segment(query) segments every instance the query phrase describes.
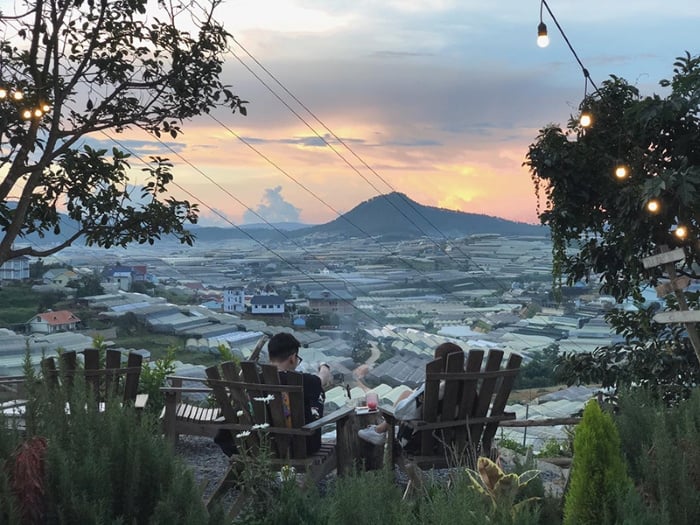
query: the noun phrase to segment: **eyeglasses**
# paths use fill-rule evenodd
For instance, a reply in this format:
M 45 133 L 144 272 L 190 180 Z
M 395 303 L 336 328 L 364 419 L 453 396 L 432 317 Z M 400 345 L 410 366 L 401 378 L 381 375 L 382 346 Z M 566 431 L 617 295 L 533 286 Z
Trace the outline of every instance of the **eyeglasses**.
M 303 360 L 303 359 L 297 352 L 296 356 L 298 360 L 298 362 L 297 367 Z

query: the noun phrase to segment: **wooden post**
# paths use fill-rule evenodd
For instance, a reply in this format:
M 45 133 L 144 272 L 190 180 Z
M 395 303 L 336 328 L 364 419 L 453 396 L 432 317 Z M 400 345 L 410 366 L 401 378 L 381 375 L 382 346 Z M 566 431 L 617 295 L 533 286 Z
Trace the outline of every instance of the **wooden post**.
M 685 251 L 681 248 L 669 251 L 666 246 L 659 246 L 659 254 L 645 258 L 642 262 L 645 268 L 650 268 L 663 265 L 669 277 L 671 288 L 678 302 L 679 312 L 690 312 L 682 286 L 679 286 L 679 278 L 676 272 L 674 263 L 685 258 Z M 692 321 L 688 318 L 681 321 L 685 325 L 688 336 L 692 346 L 699 361 L 700 361 L 700 336 L 697 331 L 696 326 L 696 321 Z M 679 322 L 672 316 L 664 316 L 658 313 L 653 319 L 658 322 Z
M 684 324 L 695 353 L 700 362 L 700 336 L 699 336 L 694 322 L 686 322 Z M 688 311 L 688 306 L 684 292 L 675 288 L 674 286 L 674 293 L 678 302 L 680 312 L 681 311 Z M 675 267 L 673 263 L 667 263 L 665 266 L 672 283 L 677 279 Z

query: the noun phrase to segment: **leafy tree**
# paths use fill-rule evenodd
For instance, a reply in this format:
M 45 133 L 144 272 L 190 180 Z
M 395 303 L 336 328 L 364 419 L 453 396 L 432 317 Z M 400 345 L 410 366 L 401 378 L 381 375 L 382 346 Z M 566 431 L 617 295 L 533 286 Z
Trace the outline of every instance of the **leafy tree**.
M 356 329 L 352 337 L 352 351 L 351 356 L 354 362 L 359 363 L 364 363 L 371 357 L 371 347 L 367 332 L 361 329 Z
M 104 290 L 101 284 L 101 281 L 99 277 L 94 275 L 83 275 L 81 278 L 71 282 L 69 286 L 76 288 L 76 297 L 86 297 L 104 294 Z
M 529 149 L 525 163 L 530 169 L 538 198 L 544 197 L 544 208 L 538 210 L 541 222 L 550 227 L 553 241 L 554 277 L 559 283 L 564 277 L 569 286 L 581 280 L 600 279 L 600 291 L 614 296 L 619 303 L 630 297 L 641 303 L 643 286 L 656 285 L 664 275 L 663 267 L 644 268 L 642 259 L 666 247 L 683 247 L 686 257 L 678 272 L 696 279 L 700 258 L 700 70 L 700 58 L 687 54 L 674 62 L 673 78 L 659 82 L 669 93 L 665 96 L 641 96 L 638 89 L 620 77 L 612 76 L 594 93 L 583 100 L 580 109 L 593 115 L 593 126 L 584 128 L 572 117 L 565 131 L 555 125 L 546 126 Z M 697 374 L 696 360 L 685 358 L 687 339 L 669 336 L 672 330 L 654 322 L 623 344 L 601 348 L 593 354 L 565 357 L 572 371 L 585 373 L 586 366 L 593 366 L 615 384 L 645 382 L 659 372 L 658 363 L 664 363 L 663 370 L 671 385 L 686 389 L 688 376 Z M 689 362 L 694 369 L 678 377 L 673 371 L 681 361 Z M 618 333 L 639 325 L 632 318 L 617 324 Z M 653 213 L 648 206 L 654 200 L 659 208 Z M 700 358 L 700 348 L 695 348 L 696 355 Z
M 559 360 L 559 348 L 557 344 L 551 344 L 541 351 L 533 352 L 532 359 L 526 364 L 521 367 L 514 386 L 515 389 L 538 388 L 551 386 L 557 383 L 557 378 L 555 375 L 555 367 Z
M 621 78 L 613 76 L 597 91 L 584 99 L 580 107 L 593 115 L 593 126 L 584 129 L 573 117 L 564 131 L 557 125 L 546 126 L 529 149 L 525 163 L 530 169 L 538 198 L 544 198 L 544 208 L 538 210 L 541 221 L 551 228 L 556 278 L 566 277 L 568 284 L 600 275 L 602 292 L 613 295 L 619 302 L 630 295 L 641 300 L 640 289 L 650 281 L 655 284 L 662 274 L 662 268 L 643 269 L 642 258 L 656 252 L 661 245 L 682 245 L 687 253 L 682 272 L 697 278 L 691 265 L 700 262 L 700 127 L 700 58 L 687 54 L 674 62 L 674 74 L 671 80 L 661 80 L 660 85 L 671 90 L 665 98 L 658 95 L 642 97 L 637 88 Z M 678 226 L 685 226 L 687 234 L 683 240 L 670 233 Z M 647 204 L 655 198 L 661 206 L 657 213 L 647 212 Z M 616 167 L 626 166 L 628 177 L 615 177 Z
M 89 246 L 124 246 L 131 242 L 152 243 L 163 235 L 172 235 L 184 243 L 192 244 L 194 236 L 184 226 L 197 220 L 197 205 L 169 196 L 168 188 L 173 179 L 172 166 L 164 157 L 152 157 L 144 170 L 149 180 L 138 190 L 128 186 L 131 155 L 118 147 L 104 148 L 95 144 L 127 129 L 139 128 L 156 136 L 179 137 L 183 121 L 221 106 L 245 114 L 245 103 L 219 80 L 230 34 L 212 16 L 220 0 L 184 4 L 138 0 L 101 1 L 65 0 L 16 1 L 16 16 L 0 15 L 3 28 L 0 44 L 3 84 L 0 94 L 0 186 L 0 264 L 21 255 L 44 256 L 57 252 L 82 237 Z M 29 234 L 43 235 L 65 233 L 65 240 L 51 248 L 12 247 L 17 240 L 29 241 Z M 60 211 L 67 214 L 71 222 L 61 221 Z M 11 203 L 7 200 L 13 195 L 19 198 Z

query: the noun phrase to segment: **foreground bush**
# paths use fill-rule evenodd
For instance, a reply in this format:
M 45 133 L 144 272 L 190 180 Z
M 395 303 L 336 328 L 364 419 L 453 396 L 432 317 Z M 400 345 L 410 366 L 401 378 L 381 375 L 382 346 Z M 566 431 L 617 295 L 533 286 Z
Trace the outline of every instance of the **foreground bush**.
M 62 391 L 50 391 L 39 385 L 31 395 L 29 424 L 23 441 L 26 445 L 17 447 L 19 433 L 0 422 L 0 523 L 15 524 L 24 523 L 74 524 L 113 523 L 146 524 L 198 524 L 223 523 L 220 515 L 210 516 L 203 505 L 201 493 L 187 467 L 177 459 L 161 437 L 156 420 L 129 407 L 123 408 L 116 403 L 110 404 L 103 413 L 82 394 L 85 388 L 75 388 L 70 400 L 64 397 Z M 41 515 L 27 518 L 28 499 Z M 41 496 L 39 504 L 34 503 L 37 496 Z M 42 450 L 38 443 L 46 443 Z
M 564 525 L 602 525 L 618 523 L 618 506 L 632 485 L 626 471 L 626 466 L 621 455 L 619 434 L 611 416 L 603 412 L 596 401 L 589 401 L 585 408 L 582 421 L 576 429 L 574 441 L 574 455 L 569 490 L 565 498 Z
M 641 390 L 620 396 L 619 412 L 616 418 L 626 459 L 630 467 L 630 472 L 649 507 L 660 515 L 660 523 L 672 523 L 676 525 L 695 525 L 700 514 L 700 393 L 697 387 L 688 399 L 671 408 Z

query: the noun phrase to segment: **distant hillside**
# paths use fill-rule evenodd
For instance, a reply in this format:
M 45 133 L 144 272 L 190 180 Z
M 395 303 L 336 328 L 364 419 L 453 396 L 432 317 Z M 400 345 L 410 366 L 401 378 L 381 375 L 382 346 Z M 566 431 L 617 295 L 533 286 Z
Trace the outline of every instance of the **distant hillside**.
M 234 239 L 255 239 L 267 242 L 310 236 L 337 239 L 371 236 L 380 237 L 385 240 L 404 240 L 428 236 L 439 238 L 446 237 L 450 238 L 476 234 L 489 234 L 528 236 L 548 236 L 548 229 L 544 226 L 522 223 L 485 215 L 461 212 L 423 205 L 412 200 L 402 193 L 394 192 L 369 199 L 334 220 L 322 225 L 310 226 L 299 223 L 250 224 L 237 227 L 204 227 L 196 225 L 190 227 L 198 242 L 215 242 Z M 48 245 L 62 241 L 68 233 L 58 236 L 49 233 L 42 239 L 36 234 L 29 235 L 24 242 Z M 73 221 L 62 215 L 62 224 L 67 226 L 65 232 L 75 231 L 77 227 Z M 163 240 L 174 240 L 166 235 Z
M 191 226 L 188 228 L 195 234 L 197 241 L 206 242 L 234 239 L 246 239 L 252 237 L 263 240 L 282 240 L 286 236 L 290 236 L 290 232 L 297 231 L 308 227 L 307 224 L 292 222 L 283 222 L 281 223 L 270 223 L 269 225 L 264 223 L 248 224 L 242 225 L 237 228 L 233 227 Z
M 455 237 L 467 235 L 491 233 L 503 235 L 536 236 L 545 236 L 549 231 L 543 226 L 516 222 L 492 216 L 455 211 L 419 204 L 400 192 L 377 196 L 360 204 L 347 213 L 328 223 L 295 231 L 295 236 L 312 235 L 347 237 L 381 236 L 386 239 L 408 239 L 425 236 L 436 237 Z

